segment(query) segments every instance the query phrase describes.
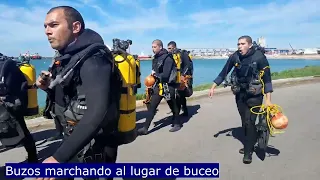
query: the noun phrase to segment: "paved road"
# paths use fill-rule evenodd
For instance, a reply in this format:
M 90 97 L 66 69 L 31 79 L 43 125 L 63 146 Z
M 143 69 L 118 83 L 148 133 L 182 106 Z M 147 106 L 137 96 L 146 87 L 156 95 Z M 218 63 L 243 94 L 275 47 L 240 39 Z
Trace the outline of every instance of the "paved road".
M 119 151 L 119 162 L 220 162 L 221 179 L 226 180 L 299 180 L 303 179 L 314 180 L 319 179 L 320 175 L 320 158 L 319 154 L 320 142 L 320 123 L 318 114 L 320 101 L 320 83 L 315 84 L 306 84 L 276 89 L 273 95 L 273 102 L 282 106 L 286 114 L 289 118 L 289 125 L 286 132 L 275 137 L 271 138 L 267 156 L 264 161 L 260 160 L 255 153 L 253 157 L 253 162 L 249 165 L 242 164 L 242 156 L 237 152 L 242 146 L 240 141 L 242 134 L 240 128 L 240 121 L 234 101 L 234 96 L 227 94 L 217 96 L 212 99 L 205 98 L 189 102 L 190 111 L 193 115 L 180 131 L 175 133 L 168 132 L 170 126 L 163 127 L 156 131 L 146 136 L 139 137 L 134 143 L 121 147 Z M 14 162 L 21 162 L 26 155 L 22 147 L 0 153 L 0 160 L 2 166 L 6 161 Z M 161 105 L 159 113 L 156 116 L 154 121 L 160 126 L 166 120 L 159 120 L 166 117 L 169 110 L 166 105 Z M 48 144 L 38 146 L 39 153 L 42 157 L 48 154 L 54 150 L 49 151 Z M 35 134 L 38 140 L 48 136 L 48 132 L 43 131 Z M 217 137 L 214 137 L 215 134 L 226 129 L 231 131 L 221 134 Z M 140 123 L 145 120 L 143 118 L 137 122 Z M 139 116 L 144 115 L 140 111 Z

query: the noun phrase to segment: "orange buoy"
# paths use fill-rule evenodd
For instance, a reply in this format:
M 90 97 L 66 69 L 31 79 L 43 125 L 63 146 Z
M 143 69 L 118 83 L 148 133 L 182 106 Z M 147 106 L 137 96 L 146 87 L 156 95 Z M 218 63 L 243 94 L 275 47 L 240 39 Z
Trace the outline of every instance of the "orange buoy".
M 280 112 L 276 113 L 273 117 L 272 116 L 271 123 L 275 129 L 285 129 L 288 125 L 288 119 L 285 115 Z
M 180 79 L 180 85 L 178 89 L 179 90 L 184 90 L 186 87 L 187 82 L 187 78 L 186 78 L 183 76 L 181 76 Z
M 152 87 L 154 85 L 155 81 L 155 80 L 154 76 L 150 75 L 146 77 L 144 82 L 146 87 Z

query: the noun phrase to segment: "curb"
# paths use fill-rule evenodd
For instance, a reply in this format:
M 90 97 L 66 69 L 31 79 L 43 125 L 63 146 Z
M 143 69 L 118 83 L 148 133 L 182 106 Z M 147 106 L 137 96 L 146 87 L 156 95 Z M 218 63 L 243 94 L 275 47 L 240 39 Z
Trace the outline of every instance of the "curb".
M 290 78 L 274 80 L 272 82 L 274 87 L 278 87 L 279 85 L 288 84 L 291 82 L 298 82 L 311 80 L 318 79 L 320 76 L 307 76 L 309 77 Z M 31 120 L 26 120 L 27 127 L 29 128 L 33 128 L 38 127 L 44 125 L 52 124 L 55 122 L 54 121 L 50 119 L 46 119 L 42 117 L 37 117 L 39 118 L 29 119 Z M 209 90 L 205 90 L 201 91 L 195 91 L 191 97 L 187 98 L 188 99 L 192 100 L 201 98 L 202 97 L 208 96 Z M 230 87 L 226 88 L 219 88 L 215 90 L 215 91 L 216 96 L 218 94 L 231 93 Z M 141 109 L 146 107 L 142 100 L 138 100 L 137 102 L 136 100 L 136 110 Z M 164 98 L 160 103 L 161 104 L 165 103 L 166 102 Z

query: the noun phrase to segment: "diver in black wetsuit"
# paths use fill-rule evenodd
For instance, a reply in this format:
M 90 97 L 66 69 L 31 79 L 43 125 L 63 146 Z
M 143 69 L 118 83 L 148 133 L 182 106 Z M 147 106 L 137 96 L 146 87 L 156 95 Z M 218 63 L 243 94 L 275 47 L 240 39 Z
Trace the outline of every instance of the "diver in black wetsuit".
M 191 72 L 191 63 L 188 54 L 188 52 L 184 50 L 185 51 L 181 51 L 181 77 L 183 77 L 187 75 L 192 75 Z M 178 88 L 177 104 L 179 112 L 181 107 L 182 107 L 183 114 L 181 115 L 186 116 L 188 116 L 187 100 L 186 99 L 187 93 L 187 88 L 183 89 L 185 90 L 179 90 Z M 176 42 L 172 41 L 170 41 L 167 46 L 168 46 L 167 48 L 169 52 L 173 52 L 177 47 Z M 190 89 L 188 90 L 192 90 L 192 84 L 190 84 L 188 88 Z
M 152 44 L 152 48 L 154 53 L 153 68 L 153 74 L 158 80 L 157 84 L 162 83 L 163 86 L 168 85 L 168 92 L 163 91 L 163 95 L 159 95 L 159 86 L 155 86 L 152 96 L 145 123 L 143 128 L 138 129 L 139 135 L 146 135 L 150 126 L 151 122 L 156 114 L 156 110 L 161 101 L 163 96 L 170 95 L 170 99 L 166 99 L 168 104 L 170 108 L 173 113 L 172 125 L 173 125 L 172 129 L 168 130 L 171 132 L 175 132 L 181 129 L 181 123 L 178 116 L 179 112 L 177 108 L 176 99 L 176 86 L 177 88 L 176 79 L 176 67 L 175 63 L 171 54 L 169 54 L 167 50 L 163 48 L 163 44 L 161 40 L 154 40 Z
M 109 135 L 116 127 L 109 127 L 109 124 L 114 125 L 114 121 L 109 118 L 109 112 L 116 113 L 110 108 L 113 90 L 113 85 L 111 88 L 111 79 L 113 66 L 112 61 L 112 56 L 108 57 L 110 61 L 99 51 L 95 53 L 91 53 L 87 58 L 80 66 L 77 71 L 73 71 L 73 78 L 65 81 L 65 83 L 56 85 L 56 87 L 61 86 L 65 97 L 66 102 L 70 104 L 70 100 L 77 96 L 77 92 L 85 95 L 86 110 L 83 116 L 74 129 L 70 132 L 61 145 L 52 156 L 43 161 L 46 163 L 63 163 L 77 161 L 75 157 L 86 146 L 91 143 L 94 138 L 95 141 L 87 153 L 95 147 L 99 148 L 98 154 L 104 154 L 98 162 L 112 163 L 116 162 L 118 146 Z M 82 17 L 80 13 L 72 7 L 64 6 L 60 6 L 51 9 L 47 14 L 45 21 L 45 31 L 52 48 L 59 51 L 61 56 L 56 59 L 56 66 L 62 67 L 62 72 L 72 62 L 73 58 L 77 58 L 77 54 L 94 43 L 104 44 L 102 37 L 94 31 L 89 29 L 85 29 L 85 25 Z M 49 72 L 43 72 L 47 78 L 45 79 L 40 76 L 36 83 L 38 87 L 50 93 L 51 89 L 47 87 L 52 85 Z M 86 153 L 80 161 L 88 163 Z M 97 162 L 96 156 L 91 154 L 91 161 Z M 73 125 L 68 123 L 68 127 Z M 104 128 L 103 124 L 108 124 Z M 39 180 L 44 178 L 37 178 Z
M 30 132 L 27 127 L 24 117 L 28 104 L 28 84 L 27 80 L 24 75 L 17 66 L 17 62 L 10 58 L 0 53 L 0 75 L 3 77 L 0 77 L 4 82 L 0 82 L 0 119 L 1 123 L 0 128 L 0 139 L 2 146 L 7 147 L 15 147 L 20 144 L 24 146 L 26 150 L 28 155 L 27 160 L 28 163 L 38 163 L 36 144 Z M 9 115 L 11 116 L 10 120 L 16 123 L 16 127 L 12 129 L 7 127 L 5 123 L 9 121 L 8 116 Z M 11 124 L 7 126 L 12 126 Z M 6 132 L 5 130 L 9 130 Z M 4 79 L 1 78 L 4 77 Z
M 264 91 L 266 94 L 266 99 L 265 103 L 267 106 L 271 105 L 271 94 L 273 91 L 270 70 L 268 61 L 263 53 L 259 50 L 253 47 L 252 40 L 250 36 L 241 36 L 238 40 L 238 50 L 234 54 L 230 56 L 227 62 L 222 70 L 218 76 L 214 81 L 212 88 L 210 89 L 209 96 L 212 97 L 214 93 L 214 89 L 221 84 L 227 75 L 231 70 L 234 66 L 234 70 L 231 75 L 232 83 L 231 89 L 235 95 L 236 104 L 242 121 L 242 126 L 244 129 L 245 135 L 244 148 L 240 149 L 239 153 L 244 154 L 243 161 L 245 163 L 252 163 L 252 155 L 257 138 L 256 135 L 256 130 L 255 121 L 258 115 L 250 113 L 250 108 L 254 106 L 261 105 L 263 102 L 263 95 L 261 91 L 262 87 L 262 83 L 257 83 L 257 78 L 259 74 L 259 71 L 264 70 L 265 72 L 263 78 L 265 86 Z

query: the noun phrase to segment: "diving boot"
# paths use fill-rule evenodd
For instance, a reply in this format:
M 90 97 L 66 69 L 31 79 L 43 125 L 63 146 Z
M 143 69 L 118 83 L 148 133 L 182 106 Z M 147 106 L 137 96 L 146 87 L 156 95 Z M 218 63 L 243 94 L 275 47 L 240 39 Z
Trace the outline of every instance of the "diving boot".
M 168 131 L 173 132 L 175 132 L 180 130 L 181 129 L 181 125 L 177 124 L 172 125 L 174 126 Z
M 151 122 L 152 121 L 146 121 L 143 127 L 137 130 L 138 135 L 147 135 L 148 134 L 148 130 L 150 126 Z
M 249 153 L 245 153 L 243 159 L 243 163 L 246 164 L 250 164 L 252 161 L 252 153 L 251 152 Z
M 244 154 L 244 148 L 240 148 L 242 149 L 239 149 L 239 153 L 242 154 Z M 250 153 L 253 154 L 253 152 Z
M 148 133 L 148 129 L 145 127 L 143 127 L 137 130 L 138 135 L 147 135 Z

